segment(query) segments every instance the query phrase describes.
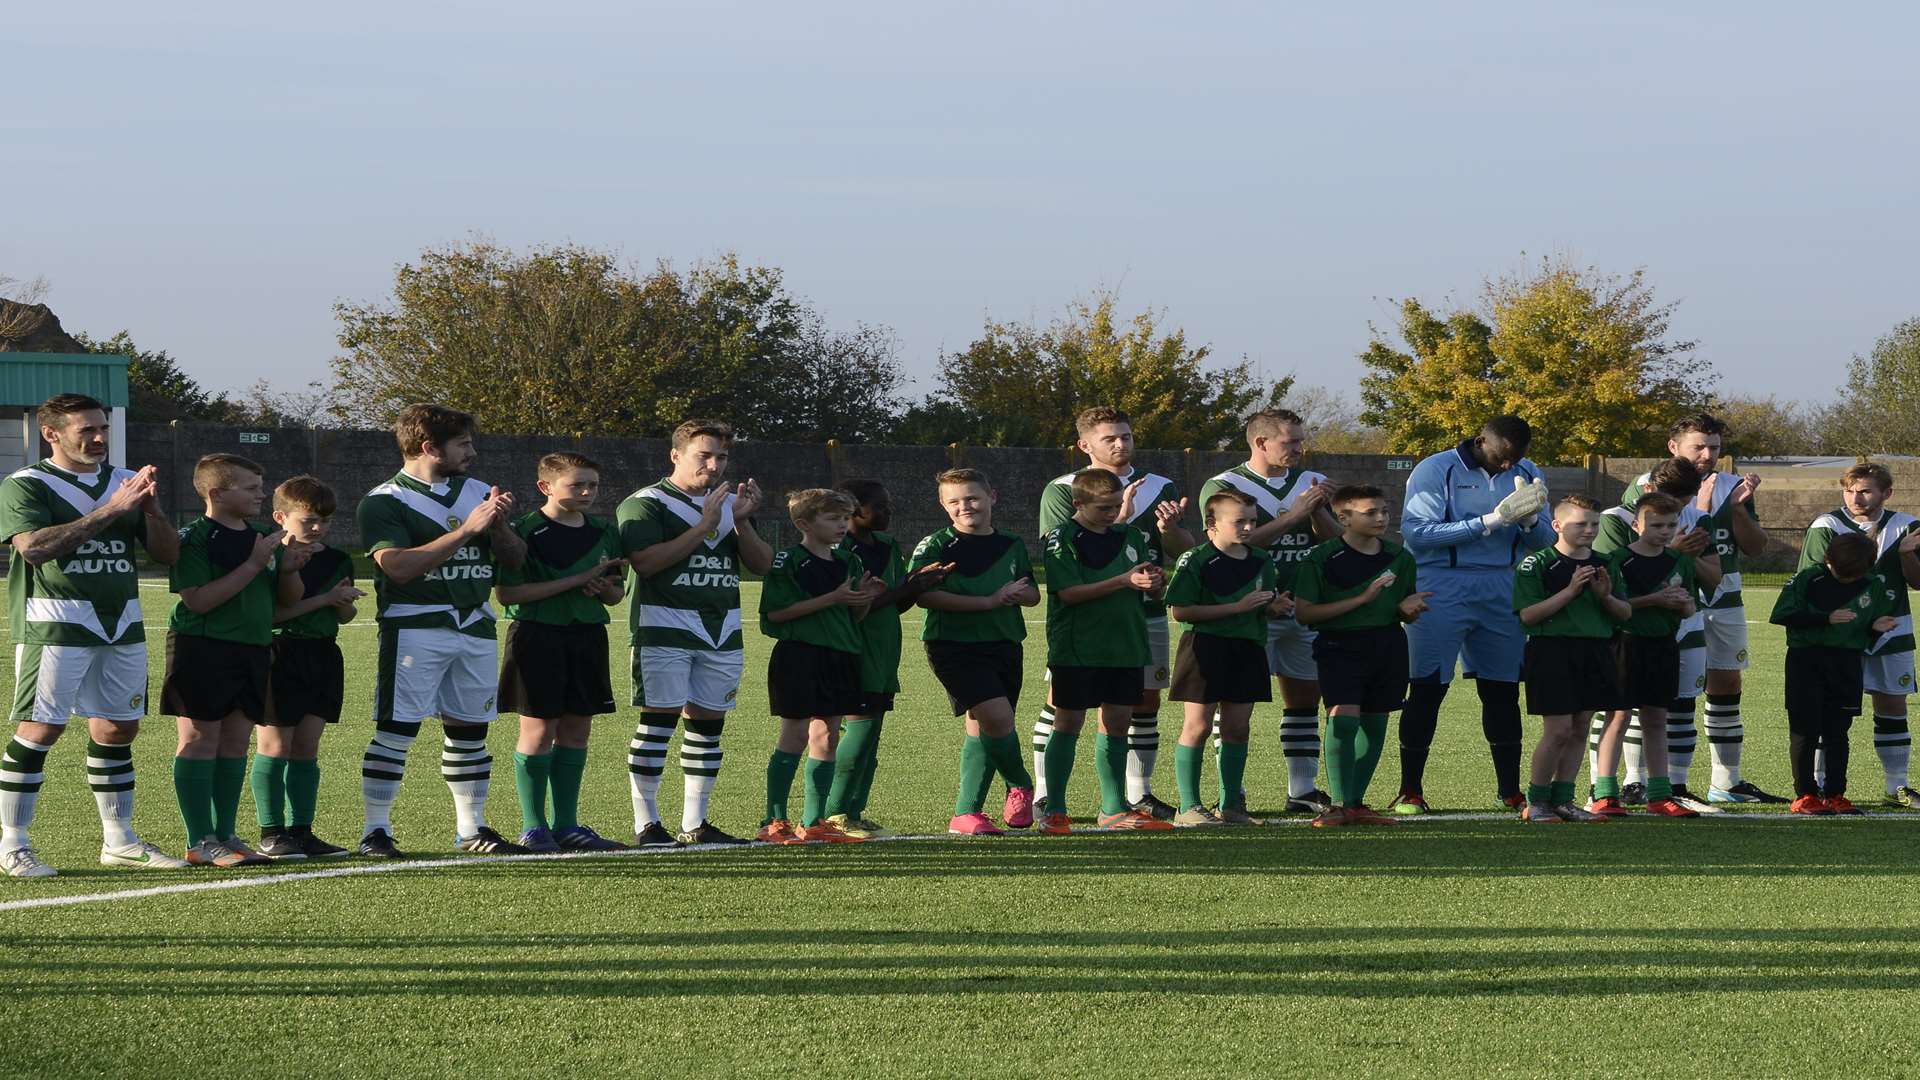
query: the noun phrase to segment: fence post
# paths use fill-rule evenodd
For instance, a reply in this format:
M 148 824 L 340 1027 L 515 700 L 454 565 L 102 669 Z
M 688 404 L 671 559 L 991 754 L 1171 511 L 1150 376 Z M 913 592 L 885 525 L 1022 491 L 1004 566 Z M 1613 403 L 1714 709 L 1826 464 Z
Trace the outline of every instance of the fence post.
M 838 439 L 828 439 L 826 443 L 826 454 L 829 477 L 829 486 L 837 489 L 845 477 L 842 447 Z
M 956 468 L 963 466 L 965 461 L 965 456 L 962 446 L 957 441 L 947 444 L 949 467 Z
M 1183 451 L 1184 490 L 1187 494 L 1190 510 L 1199 514 L 1200 520 L 1204 522 L 1205 516 L 1200 500 L 1200 493 L 1205 479 L 1198 476 L 1197 451 L 1192 447 L 1185 447 Z

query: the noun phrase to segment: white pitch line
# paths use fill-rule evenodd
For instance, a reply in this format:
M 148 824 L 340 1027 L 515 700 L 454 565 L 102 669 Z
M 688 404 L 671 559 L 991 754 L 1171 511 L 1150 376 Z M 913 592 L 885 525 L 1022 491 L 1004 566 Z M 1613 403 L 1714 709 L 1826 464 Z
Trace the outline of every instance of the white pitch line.
M 730 845 L 707 844 L 673 848 L 628 849 L 623 851 L 487 856 L 363 863 L 324 869 L 181 883 L 87 894 L 0 901 L 0 912 L 130 900 L 167 895 L 260 887 L 349 876 L 495 864 L 513 864 L 584 859 L 653 856 L 661 857 L 709 851 L 761 850 L 775 845 L 756 845 L 746 848 Z M 1447 812 L 1407 819 L 1398 824 L 1435 824 L 1516 821 L 1516 814 L 1491 812 Z M 995 841 L 942 834 L 914 834 L 876 837 L 866 842 L 944 841 L 990 843 Z M 1723 820 L 1763 822 L 1804 822 L 1803 818 L 1784 813 L 1724 815 Z M 1311 823 L 1307 817 L 1268 819 L 1265 825 L 1306 827 Z M 1869 813 L 1862 817 L 1920 822 L 1920 814 Z M 1011 833 L 999 840 L 1041 840 L 1039 833 Z M 1072 830 L 1077 835 L 1106 835 L 1115 831 L 1089 828 Z M 1633 815 L 1636 820 L 1653 820 L 1645 815 Z M 1722 816 L 1702 815 L 1703 820 Z

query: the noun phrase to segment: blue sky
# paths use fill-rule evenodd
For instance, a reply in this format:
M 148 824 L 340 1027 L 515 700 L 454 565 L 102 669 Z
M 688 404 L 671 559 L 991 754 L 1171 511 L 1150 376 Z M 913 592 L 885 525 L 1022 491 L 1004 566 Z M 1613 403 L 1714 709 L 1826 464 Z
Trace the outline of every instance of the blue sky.
M 1675 334 L 1699 339 L 1729 391 L 1825 398 L 1841 362 L 1920 307 L 1920 91 L 1912 52 L 1920 10 L 1908 5 L 1438 4 L 459 4 L 310 5 L 297 16 L 263 5 L 39 4 L 8 12 L 0 273 L 51 279 L 49 301 L 71 330 L 132 330 L 144 347 L 169 349 L 210 387 L 320 379 L 334 351 L 333 301 L 384 296 L 396 263 L 477 231 L 514 246 L 570 241 L 683 264 L 727 250 L 775 266 L 835 324 L 880 323 L 896 329 L 909 373 L 929 385 L 940 349 L 964 347 L 987 318 L 1050 318 L 1075 296 L 1117 285 L 1126 304 L 1155 306 L 1219 354 L 1351 393 L 1370 323 L 1390 323 L 1392 297 L 1471 298 L 1481 278 L 1555 251 L 1620 273 L 1644 265 L 1660 296 L 1681 301 Z

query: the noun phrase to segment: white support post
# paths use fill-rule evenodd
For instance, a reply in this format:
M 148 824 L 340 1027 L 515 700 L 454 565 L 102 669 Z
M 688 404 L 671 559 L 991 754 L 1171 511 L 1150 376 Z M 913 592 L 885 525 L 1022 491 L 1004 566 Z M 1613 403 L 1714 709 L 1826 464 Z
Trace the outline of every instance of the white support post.
M 123 406 L 114 406 L 110 408 L 109 462 L 113 467 L 126 468 L 126 438 L 127 408 Z

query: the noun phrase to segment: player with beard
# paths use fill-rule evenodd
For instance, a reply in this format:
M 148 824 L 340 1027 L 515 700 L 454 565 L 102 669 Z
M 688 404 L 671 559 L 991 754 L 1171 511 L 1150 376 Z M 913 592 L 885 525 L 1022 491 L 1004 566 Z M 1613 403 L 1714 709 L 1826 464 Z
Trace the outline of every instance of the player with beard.
M 374 735 L 362 760 L 365 821 L 360 854 L 388 858 L 404 858 L 396 845 L 390 820 L 409 751 L 425 719 L 438 716 L 443 724 L 442 774 L 454 798 L 457 843 L 462 851 L 495 854 L 526 852 L 487 826 L 484 811 L 493 766 L 486 739 L 496 712 L 498 678 L 495 615 L 488 603 L 496 565 L 518 568 L 525 562 L 526 544 L 512 528 L 513 496 L 467 475 L 477 457 L 472 416 L 440 405 L 422 403 L 406 406 L 395 421 L 395 433 L 403 459 L 402 469 L 363 497 L 356 512 L 361 536 L 374 565 L 379 642 Z
M 1693 505 L 1699 515 L 1697 527 L 1707 532 L 1723 573 L 1719 585 L 1701 606 L 1706 638 L 1706 725 L 1713 770 L 1707 800 L 1713 803 L 1787 803 L 1785 798 L 1765 792 L 1740 775 L 1744 728 L 1741 718 L 1742 671 L 1749 665 L 1746 613 L 1741 594 L 1740 558 L 1761 554 L 1767 543 L 1752 501 L 1762 479 L 1755 473 L 1738 477 L 1718 471 L 1727 427 L 1711 414 L 1701 413 L 1678 418 L 1670 428 L 1668 452 L 1691 462 L 1703 480 Z M 1631 511 L 1641 491 L 1640 479 L 1628 484 L 1621 504 Z
M 17 726 L 0 759 L 0 870 L 17 877 L 48 877 L 57 872 L 37 857 L 29 838 L 47 755 L 73 717 L 85 718 L 87 771 L 104 831 L 100 860 L 105 865 L 177 870 L 187 865 L 137 836 L 132 829 L 135 777 L 131 749 L 147 704 L 148 659 L 133 551 L 138 542 L 160 566 L 177 561 L 180 538 L 159 507 L 154 465 L 131 471 L 108 464 L 110 429 L 105 405 L 82 394 L 61 394 L 48 399 L 37 411 L 38 431 L 52 451 L 48 458 L 16 471 L 0 483 L 0 525 L 13 547 L 8 573 L 15 690 L 12 718 Z

